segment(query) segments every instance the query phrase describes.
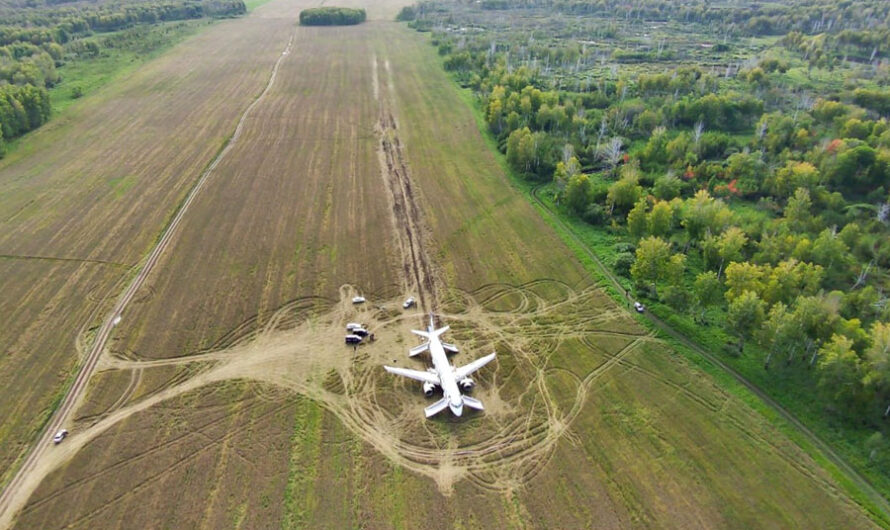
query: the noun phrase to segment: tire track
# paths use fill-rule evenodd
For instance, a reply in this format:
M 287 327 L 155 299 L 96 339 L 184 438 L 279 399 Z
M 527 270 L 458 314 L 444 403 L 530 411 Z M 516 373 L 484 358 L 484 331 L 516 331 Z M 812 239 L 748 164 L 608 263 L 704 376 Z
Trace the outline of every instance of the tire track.
M 402 255 L 402 272 L 405 282 L 406 291 L 416 290 L 420 305 L 424 312 L 437 312 L 439 308 L 437 290 L 437 280 L 431 260 L 427 254 L 423 220 L 411 179 L 406 159 L 398 133 L 398 126 L 392 110 L 394 103 L 389 99 L 395 97 L 392 74 L 388 61 L 385 61 L 389 97 L 381 97 L 377 72 L 377 63 L 376 56 L 372 56 L 374 85 L 374 94 L 379 106 L 379 118 L 375 129 L 379 138 L 378 157 L 393 215 L 392 220 L 395 231 L 397 245 Z

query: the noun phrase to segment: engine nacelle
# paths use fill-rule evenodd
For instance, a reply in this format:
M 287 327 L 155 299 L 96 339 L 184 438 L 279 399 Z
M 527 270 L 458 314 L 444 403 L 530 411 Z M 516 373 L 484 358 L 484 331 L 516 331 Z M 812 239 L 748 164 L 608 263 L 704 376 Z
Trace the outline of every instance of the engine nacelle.
M 435 385 L 429 382 L 424 382 L 422 385 L 423 391 L 425 396 L 429 398 L 433 396 L 435 389 Z
M 471 392 L 475 386 L 475 382 L 471 378 L 467 377 L 462 379 L 458 382 L 463 392 Z

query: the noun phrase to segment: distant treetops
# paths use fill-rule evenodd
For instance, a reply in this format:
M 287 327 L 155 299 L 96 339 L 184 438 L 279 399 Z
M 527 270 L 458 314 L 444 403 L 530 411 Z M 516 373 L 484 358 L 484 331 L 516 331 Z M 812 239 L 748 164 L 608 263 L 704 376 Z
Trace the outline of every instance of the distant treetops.
M 301 25 L 314 26 L 349 25 L 356 25 L 366 20 L 366 11 L 363 9 L 359 9 L 335 7 L 320 7 L 301 10 L 299 17 Z

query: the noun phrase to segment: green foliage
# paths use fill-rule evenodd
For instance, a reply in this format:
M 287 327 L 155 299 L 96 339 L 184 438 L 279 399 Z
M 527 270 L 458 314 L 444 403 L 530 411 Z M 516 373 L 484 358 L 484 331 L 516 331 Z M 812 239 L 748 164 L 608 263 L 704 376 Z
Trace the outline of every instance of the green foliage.
M 764 318 L 764 314 L 766 303 L 758 297 L 756 293 L 752 291 L 745 291 L 738 296 L 732 299 L 729 305 L 726 320 L 726 327 L 729 332 L 737 336 L 739 340 L 738 349 L 740 353 L 744 347 L 744 340 L 751 337 L 755 331 L 759 328 Z
M 577 214 L 582 214 L 588 206 L 591 190 L 590 181 L 588 176 L 583 174 L 577 174 L 570 178 L 565 190 L 565 200 L 566 204 L 571 210 Z
M 362 23 L 366 20 L 366 11 L 363 9 L 345 8 L 339 7 L 328 6 L 323 7 L 303 9 L 299 14 L 300 25 L 315 26 L 348 25 L 354 25 Z
M 396 21 L 404 21 L 406 22 L 415 20 L 416 16 L 416 10 L 414 6 L 403 6 L 399 12 L 396 17 Z
M 672 230 L 674 219 L 674 211 L 668 202 L 662 201 L 657 201 L 653 206 L 651 211 L 646 219 L 646 223 L 649 234 L 660 237 L 667 237 Z
M 611 210 L 621 212 L 627 212 L 631 207 L 637 203 L 643 192 L 642 188 L 639 184 L 639 172 L 630 166 L 625 166 L 622 170 L 621 176 L 619 180 L 608 187 L 607 200 Z
M 847 412 L 858 412 L 859 406 L 862 402 L 864 391 L 862 381 L 863 375 L 862 364 L 853 346 L 853 341 L 840 335 L 833 335 L 832 339 L 824 344 L 819 351 L 819 377 L 818 384 L 821 391 L 825 394 L 836 404 L 852 410 Z
M 627 228 L 630 235 L 638 239 L 644 237 L 647 233 L 647 218 L 648 202 L 644 199 L 640 199 L 635 205 L 628 214 L 627 219 Z
M 706 190 L 699 190 L 695 195 L 684 202 L 682 213 L 682 224 L 691 240 L 700 240 L 706 232 L 721 233 L 732 221 L 732 213 L 722 200 L 714 199 Z
M 873 90 L 862 88 L 857 88 L 854 92 L 854 100 L 857 104 L 874 111 L 882 115 L 886 116 L 890 115 L 890 90 Z
M 527 127 L 513 131 L 507 139 L 506 150 L 507 160 L 511 167 L 520 174 L 530 178 L 543 179 L 553 174 L 556 162 L 556 158 L 553 138 L 542 132 L 533 132 Z
M 699 315 L 699 320 L 704 320 L 704 316 L 707 309 L 718 304 L 723 296 L 723 292 L 721 283 L 716 273 L 712 271 L 707 271 L 698 274 L 693 282 L 692 291 L 693 299 L 700 312 Z
M 656 178 L 652 190 L 655 197 L 664 200 L 668 200 L 679 197 L 683 191 L 684 185 L 682 181 L 672 174 L 667 174 Z
M 635 261 L 631 267 L 630 271 L 632 279 L 639 285 L 647 284 L 657 290 L 657 283 L 662 281 L 674 283 L 680 278 L 685 267 L 685 255 L 672 253 L 669 244 L 659 237 L 651 236 L 640 241 L 636 251 Z

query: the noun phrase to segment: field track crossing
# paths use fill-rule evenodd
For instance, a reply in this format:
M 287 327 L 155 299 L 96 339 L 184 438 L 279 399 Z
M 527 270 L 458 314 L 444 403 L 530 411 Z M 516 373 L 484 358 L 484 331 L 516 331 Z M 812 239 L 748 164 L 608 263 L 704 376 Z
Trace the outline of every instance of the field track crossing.
M 245 120 L 274 84 L 282 60 L 290 53 L 293 42 L 292 35 L 285 48 L 273 66 L 268 82 L 264 89 L 242 114 L 233 133 L 223 148 L 203 172 L 170 222 L 138 273 L 103 322 L 74 382 L 21 466 L 0 496 L 0 528 L 7 528 L 11 523 L 14 516 L 22 507 L 38 484 L 27 480 L 32 471 L 46 451 L 54 433 L 64 425 L 85 391 L 107 341 L 115 325 L 115 319 L 122 314 L 153 269 L 159 258 L 169 245 L 181 221 L 209 177 L 235 144 L 240 136 Z

